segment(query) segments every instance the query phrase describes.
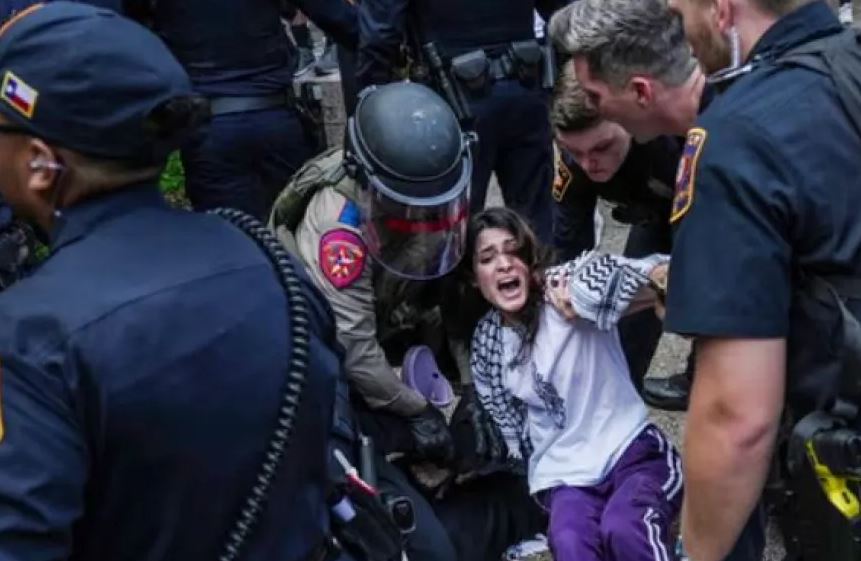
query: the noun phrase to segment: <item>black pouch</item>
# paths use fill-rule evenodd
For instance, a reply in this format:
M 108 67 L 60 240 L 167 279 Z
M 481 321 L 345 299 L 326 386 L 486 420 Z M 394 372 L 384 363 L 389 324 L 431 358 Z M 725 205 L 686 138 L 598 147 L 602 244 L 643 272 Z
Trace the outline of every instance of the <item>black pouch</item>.
M 462 85 L 467 92 L 474 96 L 483 96 L 489 94 L 491 85 L 490 72 L 490 62 L 485 52 L 479 49 L 454 57 L 451 61 L 451 70 L 452 74 Z
M 533 40 L 513 42 L 509 47 L 509 55 L 513 63 L 513 70 L 514 76 L 523 85 L 530 88 L 537 87 L 541 81 L 541 74 L 543 57 L 543 53 L 541 47 L 537 41 Z
M 347 522 L 333 522 L 333 531 L 343 548 L 361 561 L 400 561 L 402 557 L 402 533 L 387 509 L 378 497 L 372 497 L 348 484 L 343 488 L 355 512 L 355 516 Z
M 309 83 L 300 83 L 300 92 L 295 104 L 303 129 L 306 139 L 312 147 L 315 155 L 325 150 L 328 146 L 326 132 L 324 124 L 324 115 L 322 101 L 323 96 L 320 84 Z

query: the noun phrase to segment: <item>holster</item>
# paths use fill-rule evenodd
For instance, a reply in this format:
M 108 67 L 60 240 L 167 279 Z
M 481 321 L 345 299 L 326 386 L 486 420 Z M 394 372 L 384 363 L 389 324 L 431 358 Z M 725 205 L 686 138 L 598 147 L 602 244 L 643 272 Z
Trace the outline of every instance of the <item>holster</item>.
M 347 522 L 337 521 L 333 522 L 333 532 L 343 548 L 361 561 L 400 561 L 402 555 L 403 539 L 401 531 L 395 523 L 386 507 L 377 497 L 371 497 L 348 485 L 344 489 L 347 497 L 355 511 L 355 516 Z
M 512 63 L 513 76 L 525 87 L 532 88 L 536 87 L 540 84 L 542 76 L 542 63 L 544 54 L 541 47 L 537 41 L 533 40 L 512 42 L 508 49 L 508 54 Z
M 322 102 L 323 97 L 321 85 L 309 82 L 299 83 L 299 93 L 294 104 L 300 119 L 306 140 L 312 146 L 314 155 L 324 151 L 328 146 L 327 137 L 324 122 L 324 114 Z
M 490 72 L 490 61 L 484 50 L 479 49 L 454 57 L 451 61 L 451 72 L 455 79 L 459 81 L 467 92 L 474 96 L 481 96 L 489 94 L 492 83 Z

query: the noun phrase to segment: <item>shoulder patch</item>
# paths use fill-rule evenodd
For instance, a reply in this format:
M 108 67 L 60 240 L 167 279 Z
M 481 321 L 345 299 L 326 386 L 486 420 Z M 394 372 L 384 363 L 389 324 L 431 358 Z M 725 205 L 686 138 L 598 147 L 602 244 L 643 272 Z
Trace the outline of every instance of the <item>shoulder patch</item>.
M 338 222 L 358 229 L 360 225 L 360 214 L 359 209 L 355 202 L 347 199 L 338 217 Z
M 319 249 L 319 266 L 323 274 L 335 288 L 340 289 L 348 287 L 358 279 L 364 270 L 367 254 L 366 246 L 360 236 L 354 232 L 344 229 L 337 229 L 328 232 L 321 238 Z
M 572 180 L 572 174 L 569 167 L 565 162 L 561 152 L 557 151 L 556 158 L 556 170 L 554 180 L 552 187 L 552 197 L 557 203 L 562 201 Z
M 670 223 L 674 223 L 685 215 L 689 209 L 693 201 L 695 185 L 695 179 L 698 161 L 707 137 L 707 131 L 701 128 L 693 128 L 688 133 L 679 164 L 676 178 Z

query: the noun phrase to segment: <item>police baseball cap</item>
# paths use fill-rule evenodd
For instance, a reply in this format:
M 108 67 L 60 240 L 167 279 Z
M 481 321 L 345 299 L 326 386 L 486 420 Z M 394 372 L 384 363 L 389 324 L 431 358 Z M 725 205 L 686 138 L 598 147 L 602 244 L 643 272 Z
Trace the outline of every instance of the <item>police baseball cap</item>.
M 165 107 L 178 100 L 194 100 L 191 83 L 186 73 L 161 40 L 146 28 L 110 10 L 79 3 L 58 1 L 46 4 L 37 4 L 17 14 L 0 28 L 0 114 L 23 132 L 86 155 L 145 163 L 158 162 L 180 145 L 188 132 L 200 123 L 200 119 L 171 117 L 178 111 L 164 111 Z

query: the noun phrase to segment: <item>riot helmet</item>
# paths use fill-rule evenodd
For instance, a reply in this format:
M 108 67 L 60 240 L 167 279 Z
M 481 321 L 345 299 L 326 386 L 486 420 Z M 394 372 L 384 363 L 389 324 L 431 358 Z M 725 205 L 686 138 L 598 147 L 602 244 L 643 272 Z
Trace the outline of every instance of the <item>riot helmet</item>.
M 385 268 L 398 276 L 418 280 L 435 278 L 450 272 L 464 255 L 472 169 L 471 145 L 475 136 L 463 133 L 451 108 L 436 92 L 420 84 L 400 82 L 381 86 L 370 86 L 360 93 L 355 112 L 348 122 L 345 143 L 345 159 L 347 171 L 360 185 L 357 202 L 360 208 L 363 238 L 372 257 Z

